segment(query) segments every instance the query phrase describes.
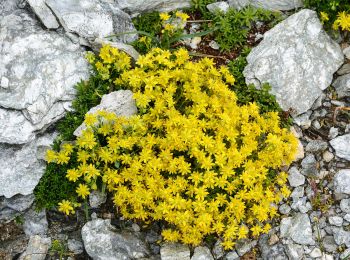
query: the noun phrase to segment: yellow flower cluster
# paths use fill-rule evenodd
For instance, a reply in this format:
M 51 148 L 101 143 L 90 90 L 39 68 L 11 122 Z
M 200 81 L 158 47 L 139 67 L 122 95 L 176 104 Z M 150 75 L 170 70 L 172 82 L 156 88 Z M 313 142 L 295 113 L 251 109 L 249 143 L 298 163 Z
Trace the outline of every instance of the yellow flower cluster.
M 119 50 L 108 45 L 104 45 L 100 51 L 99 57 L 97 57 L 91 52 L 87 52 L 86 57 L 87 61 L 95 68 L 103 80 L 107 80 L 114 76 L 115 73 L 119 73 L 127 69 L 130 69 L 131 65 L 130 66 L 131 58 L 127 54 Z
M 168 223 L 168 228 L 162 231 L 163 238 L 169 241 L 180 241 L 187 244 L 198 245 L 206 235 L 215 234 L 223 238 L 223 247 L 229 249 L 234 246 L 236 240 L 267 233 L 270 228 L 268 221 L 277 215 L 277 203 L 290 194 L 286 184 L 287 174 L 283 172 L 278 173 L 280 167 L 291 163 L 294 158 L 298 140 L 286 129 L 280 128 L 278 115 L 274 112 L 261 114 L 257 105 L 253 103 L 243 106 L 236 105 L 237 97 L 229 88 L 235 81 L 226 66 L 217 68 L 211 59 L 205 58 L 195 62 L 190 61 L 188 52 L 182 49 L 172 52 L 154 48 L 149 54 L 140 57 L 134 69 L 126 70 L 113 81 L 132 89 L 140 114 L 128 118 L 119 117 L 112 113 L 101 111 L 96 114 L 86 116 L 85 121 L 87 128 L 77 140 L 74 150 L 77 155 L 79 166 L 66 172 L 69 180 L 81 183 L 76 192 L 83 198 L 89 194 L 89 188 L 95 188 L 100 179 L 114 195 L 114 202 L 125 218 L 141 220 L 147 222 L 160 220 Z M 61 202 L 60 211 L 68 213 L 72 210 L 66 202 Z M 57 153 L 48 151 L 48 159 L 57 160 Z
M 336 29 L 340 29 L 339 28 L 345 31 L 350 31 L 350 14 L 349 14 L 344 11 L 338 14 L 337 18 L 334 23 L 333 25 L 333 29 L 338 30 Z
M 166 32 L 171 34 L 175 32 L 176 31 L 181 30 L 184 28 L 189 17 L 187 14 L 180 11 L 177 11 L 174 17 L 167 13 L 160 13 L 160 17 L 162 21 L 162 27 L 163 25 L 162 33 L 164 33 Z

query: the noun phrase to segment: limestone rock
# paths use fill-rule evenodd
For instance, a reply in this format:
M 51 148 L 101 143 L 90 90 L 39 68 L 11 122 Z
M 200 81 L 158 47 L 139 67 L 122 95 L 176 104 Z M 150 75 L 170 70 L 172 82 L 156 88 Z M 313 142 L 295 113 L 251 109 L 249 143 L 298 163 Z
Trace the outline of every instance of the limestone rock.
M 135 259 L 147 257 L 149 254 L 146 244 L 133 233 L 125 231 L 119 232 L 111 225 L 110 220 L 96 219 L 86 223 L 82 229 L 82 237 L 85 249 L 89 256 L 95 260 L 112 260 Z
M 20 1 L 21 0 L 1 0 L 0 3 L 0 18 L 1 18 L 11 13 L 15 10 L 18 9 L 18 5 Z
M 339 136 L 334 139 L 333 138 L 330 142 L 331 146 L 335 149 L 336 155 L 337 156 L 339 157 L 347 160 L 350 161 L 350 134 L 346 134 L 346 135 Z
M 25 213 L 24 218 L 24 222 L 23 227 L 24 231 L 27 236 L 40 235 L 44 235 L 47 233 L 48 227 L 48 222 L 46 216 L 46 211 L 44 210 L 39 211 L 39 212 L 34 209 L 30 209 L 29 211 Z
M 0 144 L 0 187 L 0 195 L 9 198 L 17 194 L 27 195 L 31 194 L 38 183 L 44 172 L 45 168 L 45 163 L 42 159 L 45 152 L 52 144 L 57 134 L 46 134 L 29 143 L 22 146 L 12 146 L 5 144 Z
M 194 253 L 192 257 L 191 256 L 191 260 L 214 260 L 214 259 L 209 249 L 210 248 L 199 246 L 194 249 Z
M 229 5 L 237 9 L 240 9 L 249 5 L 260 8 L 262 8 L 270 10 L 290 10 L 298 8 L 302 6 L 302 0 L 228 0 Z
M 309 217 L 307 214 L 299 213 L 293 217 L 283 218 L 281 222 L 280 230 L 281 234 L 281 237 L 289 237 L 295 242 L 302 245 L 314 245 L 315 243 L 312 233 L 312 229 Z
M 346 74 L 337 78 L 332 84 L 336 90 L 338 98 L 342 98 L 348 96 L 350 96 L 350 74 Z
M 48 5 L 58 18 L 61 24 L 67 32 L 72 32 L 77 34 L 83 38 L 90 39 L 100 38 L 111 35 L 125 32 L 136 31 L 129 15 L 118 8 L 116 4 L 112 1 L 94 0 L 46 0 L 46 4 Z M 137 34 L 127 34 L 117 38 L 123 42 L 130 42 L 137 39 Z
M 336 195 L 350 195 L 350 169 L 342 169 L 344 170 L 339 170 L 337 174 L 334 177 L 334 190 Z
M 296 187 L 304 184 L 305 182 L 305 177 L 300 173 L 296 167 L 292 167 L 289 171 L 288 180 L 290 184 L 292 187 Z
M 161 260 L 190 260 L 190 251 L 188 247 L 186 245 L 178 243 L 165 243 L 161 248 L 160 250 Z
M 229 7 L 228 3 L 224 1 L 218 1 L 220 2 L 216 2 L 209 4 L 206 6 L 208 10 L 212 13 L 219 12 L 226 13 L 228 11 Z
M 6 221 L 10 221 L 13 219 L 17 216 L 21 214 L 29 208 L 30 208 L 34 201 L 34 196 L 35 195 L 31 194 L 26 196 L 20 195 L 16 195 L 10 198 L 0 197 L 0 223 L 3 221 L 8 222 Z
M 295 115 L 301 114 L 310 109 L 315 101 L 322 95 L 322 91 L 330 85 L 332 81 L 334 72 L 342 65 L 344 58 L 341 49 L 338 44 L 331 39 L 323 29 L 315 11 L 304 9 L 286 19 L 277 25 L 265 34 L 261 43 L 251 51 L 247 58 L 248 64 L 244 71 L 245 78 L 248 84 L 252 83 L 259 87 L 267 81 L 272 86 L 271 93 L 275 95 L 278 102 L 284 110 L 293 109 Z
M 146 0 L 148 1 L 140 0 L 118 0 L 116 1 L 120 8 L 131 14 L 136 15 L 136 14 L 156 10 L 164 12 L 167 12 L 178 9 L 187 8 L 191 6 L 191 0 Z
M 50 238 L 42 237 L 38 235 L 37 235 L 30 237 L 26 251 L 20 256 L 19 260 L 44 260 L 49 249 L 51 245 L 51 240 Z
M 344 199 L 340 201 L 340 207 L 342 211 L 346 213 L 350 213 L 350 199 Z
M 137 108 L 134 100 L 132 96 L 132 92 L 129 90 L 120 90 L 118 91 L 112 92 L 103 96 L 102 97 L 100 104 L 90 109 L 86 114 L 91 114 L 95 113 L 100 110 L 105 110 L 110 112 L 114 112 L 117 116 L 131 116 L 137 113 Z M 74 136 L 80 136 L 83 130 L 86 129 L 86 125 L 84 123 L 78 127 L 74 132 Z
M 23 11 L 17 11 L 0 19 L 0 40 L 2 44 L 0 51 L 0 78 L 6 77 L 9 81 L 7 88 L 0 88 L 0 126 L 0 143 L 21 144 L 33 141 L 36 131 L 39 131 L 63 117 L 70 102 L 74 97 L 75 93 L 74 85 L 79 81 L 88 77 L 88 65 L 83 56 L 83 49 L 77 45 L 73 44 L 69 39 L 56 33 L 43 30 L 38 22 Z
M 31 7 L 35 13 L 39 18 L 42 22 L 46 28 L 51 29 L 56 29 L 60 26 L 56 19 L 56 18 L 50 9 L 45 3 L 45 0 L 27 0 L 28 3 Z

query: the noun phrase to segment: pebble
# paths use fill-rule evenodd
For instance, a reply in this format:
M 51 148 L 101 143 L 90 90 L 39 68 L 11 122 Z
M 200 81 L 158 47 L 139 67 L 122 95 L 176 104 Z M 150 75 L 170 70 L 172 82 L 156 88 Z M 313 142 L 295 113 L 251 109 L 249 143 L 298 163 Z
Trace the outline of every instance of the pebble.
M 70 239 L 67 241 L 68 247 L 68 248 L 71 252 L 75 254 L 79 254 L 83 253 L 84 247 L 83 248 L 83 243 L 80 241 L 74 239 Z
M 332 216 L 328 218 L 328 220 L 331 225 L 338 226 L 342 226 L 343 222 L 343 219 L 341 217 L 337 216 Z
M 329 131 L 328 138 L 333 139 L 338 136 L 339 132 L 338 128 L 332 127 L 331 127 Z
M 305 149 L 306 152 L 318 152 L 326 150 L 328 147 L 328 146 L 327 142 L 320 140 L 311 140 L 307 145 Z
M 322 253 L 320 249 L 318 248 L 314 248 L 309 255 L 310 255 L 310 257 L 314 258 L 318 258 L 322 256 Z
M 215 41 L 213 39 L 209 44 L 210 47 L 215 50 L 219 50 L 220 48 L 219 44 Z
M 289 171 L 288 179 L 290 186 L 295 187 L 302 185 L 305 183 L 305 177 L 300 173 L 296 167 L 291 167 Z
M 286 204 L 282 204 L 279 208 L 279 211 L 281 214 L 288 215 L 288 214 L 291 210 L 291 207 L 290 206 Z
M 193 49 L 197 49 L 199 44 L 200 44 L 201 40 L 201 37 L 196 37 L 192 38 L 192 39 L 190 43 L 190 47 Z
M 324 161 L 328 163 L 329 162 L 334 158 L 334 156 L 331 152 L 327 151 L 325 151 L 322 156 Z

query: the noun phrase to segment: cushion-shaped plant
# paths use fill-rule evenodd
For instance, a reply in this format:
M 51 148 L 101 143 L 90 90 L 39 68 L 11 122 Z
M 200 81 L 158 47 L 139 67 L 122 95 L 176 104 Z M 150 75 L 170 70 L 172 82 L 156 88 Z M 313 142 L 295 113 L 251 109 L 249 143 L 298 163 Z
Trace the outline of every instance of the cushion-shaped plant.
M 103 111 L 85 117 L 87 128 L 73 145 L 64 145 L 60 152 L 49 151 L 46 158 L 50 162 L 64 164 L 68 162 L 70 157 L 78 158 L 79 166 L 66 172 L 69 180 L 80 183 L 77 189 L 78 196 L 85 198 L 91 189 L 95 189 L 100 183 L 114 194 L 114 203 L 125 218 L 147 221 L 164 221 L 168 227 L 161 232 L 165 240 L 172 241 L 180 241 L 187 244 L 198 245 L 205 236 L 214 234 L 222 238 L 224 247 L 228 249 L 233 247 L 236 240 L 265 233 L 270 229 L 268 221 L 277 215 L 277 203 L 290 194 L 286 184 L 287 174 L 278 170 L 282 167 L 291 163 L 295 155 L 297 140 L 287 129 L 281 128 L 277 112 L 260 113 L 258 106 L 254 103 L 242 106 L 237 105 L 235 93 L 228 88 L 235 80 L 226 67 L 216 68 L 212 60 L 207 58 L 192 63 L 186 50 L 182 49 L 172 52 L 159 49 L 154 49 L 146 55 L 139 58 L 134 68 L 118 60 L 118 52 L 107 46 L 102 49 L 100 57 L 89 57 L 93 64 L 99 63 L 98 68 L 107 75 L 110 68 L 123 71 L 113 82 L 118 85 L 132 90 L 139 111 L 138 115 L 127 118 Z M 60 206 L 61 211 L 69 213 L 74 209 L 65 201 Z

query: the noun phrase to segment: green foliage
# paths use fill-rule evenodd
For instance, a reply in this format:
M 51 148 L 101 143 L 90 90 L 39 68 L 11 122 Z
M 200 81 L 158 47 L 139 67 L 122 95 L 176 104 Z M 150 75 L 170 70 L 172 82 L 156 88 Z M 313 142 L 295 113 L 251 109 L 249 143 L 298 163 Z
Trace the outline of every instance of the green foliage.
M 138 16 L 133 19 L 133 22 L 135 27 L 137 31 L 143 31 L 148 33 L 154 36 L 158 35 L 161 30 L 162 26 L 162 22 L 159 15 L 159 12 L 155 11 L 156 12 L 146 13 Z
M 218 1 L 214 0 L 192 0 L 191 3 L 191 7 L 190 11 L 193 12 L 200 12 L 204 18 L 206 18 L 210 17 L 210 13 L 206 7 L 207 5 Z
M 274 12 L 262 9 L 258 9 L 251 7 L 247 7 L 240 10 L 238 10 L 231 8 L 229 10 L 226 14 L 218 13 L 212 15 L 211 19 L 215 22 L 211 25 L 218 29 L 214 33 L 215 41 L 217 41 L 221 49 L 225 51 L 245 45 L 248 35 L 254 24 L 258 21 L 262 22 L 266 22 L 270 26 L 272 26 L 280 20 L 281 16 L 279 12 Z
M 53 240 L 51 247 L 49 250 L 49 255 L 53 257 L 58 257 L 59 260 L 63 260 L 65 256 L 66 257 L 75 255 L 69 252 L 67 245 L 62 241 L 55 239 L 57 240 Z

